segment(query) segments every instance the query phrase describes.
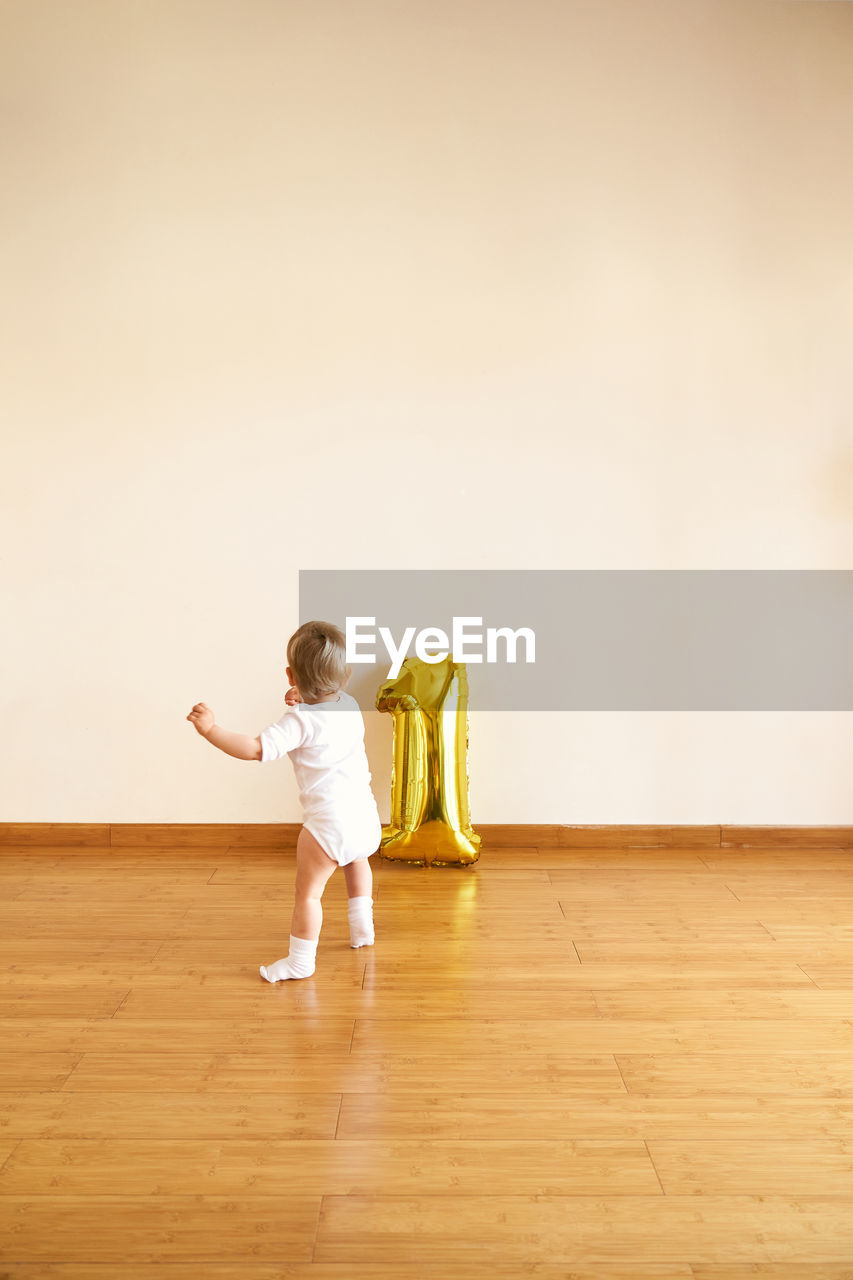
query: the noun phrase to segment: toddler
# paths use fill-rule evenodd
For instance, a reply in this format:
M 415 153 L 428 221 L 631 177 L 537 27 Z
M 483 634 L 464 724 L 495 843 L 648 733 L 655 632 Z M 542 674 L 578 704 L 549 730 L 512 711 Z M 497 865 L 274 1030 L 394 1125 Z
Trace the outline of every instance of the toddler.
M 216 724 L 214 714 L 203 702 L 195 705 L 187 718 L 209 742 L 235 758 L 268 762 L 290 754 L 305 819 L 298 837 L 295 895 L 288 956 L 260 969 L 261 976 L 271 983 L 313 975 L 322 918 L 321 900 L 325 885 L 337 866 L 345 867 L 351 947 L 374 944 L 371 856 L 380 844 L 381 826 L 364 745 L 364 723 L 358 703 L 343 690 L 350 676 L 343 633 L 333 624 L 315 621 L 303 624 L 288 641 L 286 675 L 291 686 L 284 700 L 288 708 L 283 717 L 254 737 L 229 731 Z

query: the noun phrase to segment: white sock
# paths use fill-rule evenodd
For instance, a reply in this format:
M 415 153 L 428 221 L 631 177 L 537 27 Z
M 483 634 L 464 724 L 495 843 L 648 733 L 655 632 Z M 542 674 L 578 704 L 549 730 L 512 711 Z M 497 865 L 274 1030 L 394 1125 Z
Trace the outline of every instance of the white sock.
M 289 955 L 268 967 L 260 966 L 259 972 L 261 976 L 271 983 L 289 979 L 304 978 L 312 975 L 315 970 L 315 961 L 318 939 L 313 940 L 299 939 L 290 934 Z
M 351 941 L 351 947 L 356 948 L 366 945 L 373 945 L 375 940 L 372 908 L 373 904 L 373 897 L 365 896 L 349 898 L 348 909 L 348 917 Z

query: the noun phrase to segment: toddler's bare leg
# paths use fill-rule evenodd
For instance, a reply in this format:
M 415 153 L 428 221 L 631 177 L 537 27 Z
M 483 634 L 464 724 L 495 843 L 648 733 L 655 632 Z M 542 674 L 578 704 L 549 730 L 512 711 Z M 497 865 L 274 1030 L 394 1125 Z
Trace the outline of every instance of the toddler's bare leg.
M 371 897 L 373 878 L 369 858 L 362 858 L 345 865 L 344 870 L 348 898 L 365 896 Z
M 291 934 L 300 938 L 314 940 L 319 938 L 322 924 L 322 912 L 321 899 L 326 883 L 338 865 L 322 848 L 316 839 L 303 827 L 300 831 L 297 843 L 297 868 L 294 906 L 291 925 Z
M 349 901 L 348 906 L 348 917 L 352 947 L 356 948 L 374 943 L 373 900 L 371 895 L 373 878 L 368 858 L 362 858 L 348 864 L 344 868 Z
M 260 975 L 270 982 L 310 976 L 314 973 L 317 943 L 322 925 L 322 911 L 321 900 L 325 885 L 338 864 L 328 856 L 313 836 L 302 827 L 297 842 L 297 868 L 294 906 L 291 925 L 290 948 L 288 956 L 268 967 L 261 966 Z

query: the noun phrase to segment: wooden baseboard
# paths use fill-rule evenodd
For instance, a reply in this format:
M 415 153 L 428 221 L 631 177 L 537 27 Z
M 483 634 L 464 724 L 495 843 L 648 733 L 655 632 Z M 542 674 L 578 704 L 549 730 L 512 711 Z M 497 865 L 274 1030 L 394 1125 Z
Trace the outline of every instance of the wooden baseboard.
M 853 826 L 646 825 L 476 824 L 484 849 L 513 847 L 648 848 L 849 848 L 853 847 Z M 47 846 L 101 851 L 145 847 L 153 850 L 171 848 L 293 848 L 301 824 L 224 824 L 0 823 L 0 847 L 34 848 Z
M 721 827 L 721 847 L 830 848 L 853 848 L 853 826 L 752 826 L 730 825 Z
M 474 829 L 481 835 L 483 847 L 522 847 L 527 846 L 601 848 L 650 847 L 720 847 L 720 825 L 682 826 L 619 824 L 606 825 L 508 824 L 477 824 Z
M 235 847 L 275 848 L 294 847 L 301 823 L 273 824 L 122 824 L 0 823 L 0 846 L 37 847 L 41 846 L 74 847 L 93 850 L 114 850 L 134 847 L 167 848 L 216 848 Z

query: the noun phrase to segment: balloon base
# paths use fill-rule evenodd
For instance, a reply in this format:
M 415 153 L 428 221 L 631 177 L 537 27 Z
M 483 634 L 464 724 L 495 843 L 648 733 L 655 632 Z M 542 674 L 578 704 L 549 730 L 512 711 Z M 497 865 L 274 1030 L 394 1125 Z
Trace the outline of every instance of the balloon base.
M 452 829 L 439 820 L 423 823 L 416 831 L 405 831 L 390 826 L 384 827 L 379 853 L 382 858 L 418 865 L 453 866 L 468 866 L 479 860 L 481 837 L 470 829 L 466 832 Z

